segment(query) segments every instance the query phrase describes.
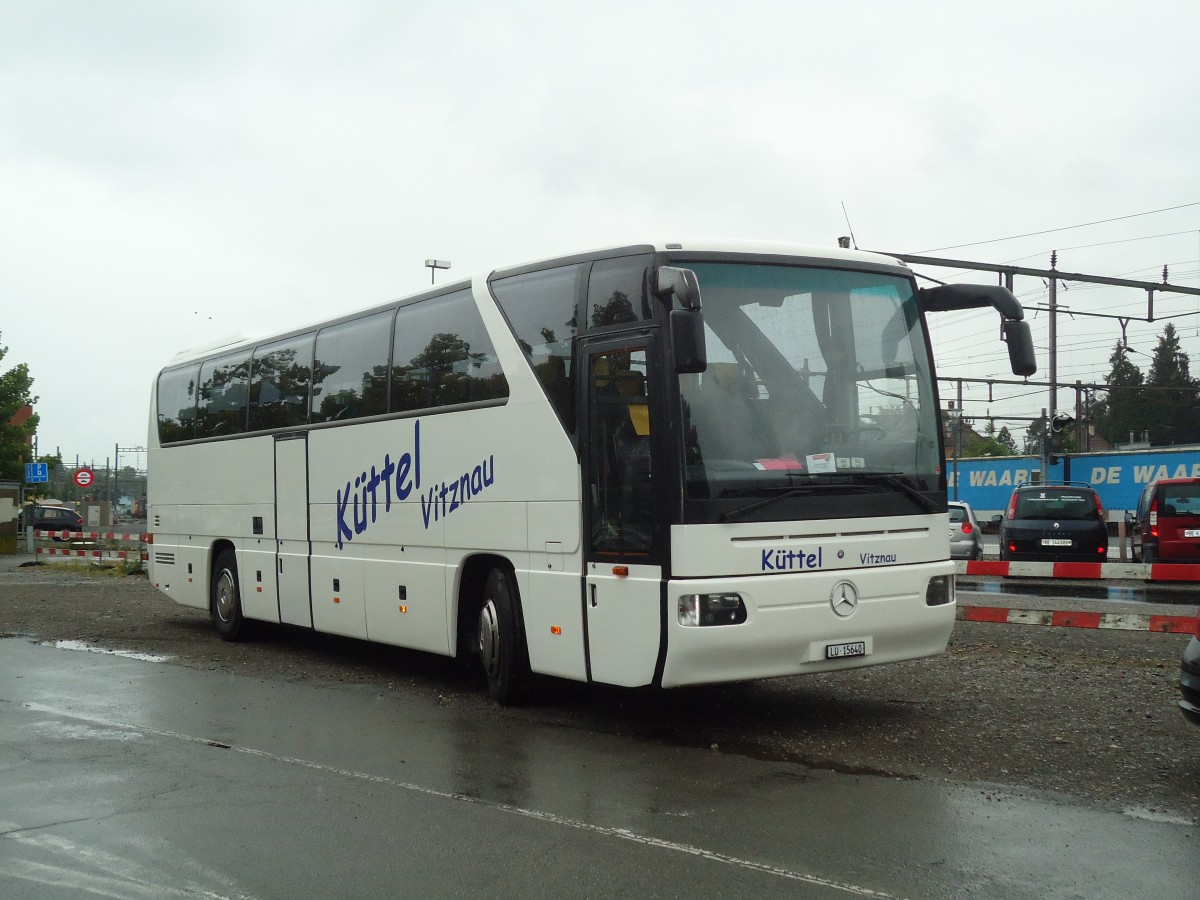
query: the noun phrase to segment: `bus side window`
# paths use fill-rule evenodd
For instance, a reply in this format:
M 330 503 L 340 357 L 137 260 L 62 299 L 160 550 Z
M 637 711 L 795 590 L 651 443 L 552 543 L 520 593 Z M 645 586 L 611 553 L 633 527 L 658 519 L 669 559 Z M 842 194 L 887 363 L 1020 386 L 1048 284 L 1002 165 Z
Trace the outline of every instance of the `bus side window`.
M 655 307 L 650 303 L 646 280 L 647 273 L 653 264 L 653 257 L 649 255 L 630 256 L 595 261 L 590 272 L 588 292 L 588 328 L 593 329 L 632 322 L 653 320 Z
M 207 360 L 201 367 L 197 412 L 197 437 L 213 437 L 242 433 L 246 430 L 248 395 L 249 354 Z
M 195 435 L 199 365 L 194 364 L 186 368 L 164 371 L 159 376 L 157 393 L 159 441 L 163 443 L 193 439 Z
M 469 290 L 464 290 L 401 307 L 397 312 L 392 354 L 392 411 L 409 411 L 504 398 L 508 396 L 508 383 L 497 358 L 493 344 Z
M 318 333 L 316 343 L 311 406 L 311 422 L 339 421 L 387 413 L 387 376 L 392 310 L 324 328 Z
M 303 425 L 307 422 L 309 390 L 312 370 L 313 334 L 256 348 L 252 363 L 250 390 L 249 428 L 251 431 Z
M 576 378 L 571 366 L 575 338 L 578 331 L 578 303 L 585 266 L 569 265 L 496 279 L 489 285 L 533 369 L 568 433 L 575 433 L 575 400 Z

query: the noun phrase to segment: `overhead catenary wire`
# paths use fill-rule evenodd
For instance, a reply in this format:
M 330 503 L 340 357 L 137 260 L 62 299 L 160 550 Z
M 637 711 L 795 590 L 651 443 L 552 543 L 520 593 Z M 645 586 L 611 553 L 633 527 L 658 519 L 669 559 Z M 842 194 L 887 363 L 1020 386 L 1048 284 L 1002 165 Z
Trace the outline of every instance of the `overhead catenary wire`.
M 1059 227 L 1004 237 L 941 247 L 916 252 L 919 254 L 931 253 L 984 245 L 1066 231 L 1136 218 L 1200 206 L 1200 200 L 1174 206 L 1073 225 Z

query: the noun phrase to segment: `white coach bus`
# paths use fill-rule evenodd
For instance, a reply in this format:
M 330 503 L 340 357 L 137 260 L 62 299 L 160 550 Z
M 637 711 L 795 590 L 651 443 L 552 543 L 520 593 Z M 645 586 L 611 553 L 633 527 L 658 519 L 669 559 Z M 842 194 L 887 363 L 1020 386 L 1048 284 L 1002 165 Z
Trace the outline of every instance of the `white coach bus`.
M 497 702 L 518 702 L 535 674 L 618 685 L 671 687 L 827 671 L 935 655 L 946 647 L 955 615 L 938 398 L 924 313 L 993 305 L 1016 373 L 1035 371 L 1029 328 L 1012 293 L 996 286 L 946 285 L 918 290 L 912 271 L 894 259 L 858 251 L 771 244 L 703 242 L 626 246 L 503 269 L 267 339 L 178 356 L 161 371 L 154 385 L 149 440 L 150 579 L 180 604 L 209 610 L 220 636 L 235 641 L 259 620 L 454 656 L 478 655 Z

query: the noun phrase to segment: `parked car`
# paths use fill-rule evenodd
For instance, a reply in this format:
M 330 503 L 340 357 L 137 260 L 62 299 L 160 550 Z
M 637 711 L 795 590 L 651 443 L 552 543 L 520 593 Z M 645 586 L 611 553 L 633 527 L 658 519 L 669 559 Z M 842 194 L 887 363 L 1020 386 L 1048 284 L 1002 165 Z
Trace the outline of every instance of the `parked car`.
M 1012 561 L 1080 561 L 1103 562 L 1107 560 L 1108 535 L 1102 503 L 1096 491 L 1089 484 L 1057 483 L 1023 484 L 1014 489 L 1006 512 L 999 522 L 1000 559 Z
M 1185 649 L 1181 662 L 1180 687 L 1182 698 L 1179 705 L 1183 715 L 1196 725 L 1200 725 L 1200 615 L 1198 615 L 1193 636 Z
M 83 529 L 83 518 L 76 512 L 66 507 L 36 505 L 33 509 L 32 523 L 35 530 L 41 530 L 59 532 L 66 531 L 77 532 Z M 23 507 L 18 514 L 18 528 L 23 531 L 25 510 Z
M 950 554 L 952 559 L 976 560 L 981 558 L 983 553 L 983 544 L 981 530 L 974 512 L 968 503 L 951 500 L 948 504 L 949 522 Z
M 1200 478 L 1169 478 L 1158 480 L 1147 485 L 1140 496 L 1136 509 L 1126 515 L 1130 536 L 1133 559 L 1139 562 L 1183 562 L 1200 563 Z

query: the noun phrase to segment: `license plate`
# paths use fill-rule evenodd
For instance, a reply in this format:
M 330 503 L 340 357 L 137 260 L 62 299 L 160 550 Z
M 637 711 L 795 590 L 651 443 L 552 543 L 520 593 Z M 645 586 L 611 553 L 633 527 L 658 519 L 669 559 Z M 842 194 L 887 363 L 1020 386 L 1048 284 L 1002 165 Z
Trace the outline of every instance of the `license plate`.
M 835 659 L 860 656 L 866 656 L 866 645 L 864 641 L 858 641 L 827 645 L 825 649 L 825 654 L 827 659 Z
M 1069 547 L 1073 545 L 1071 539 L 1050 538 L 1045 538 L 1040 540 L 1040 545 L 1046 547 Z
M 1200 538 L 1200 529 L 1185 529 L 1183 533 L 1185 538 Z

